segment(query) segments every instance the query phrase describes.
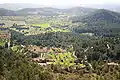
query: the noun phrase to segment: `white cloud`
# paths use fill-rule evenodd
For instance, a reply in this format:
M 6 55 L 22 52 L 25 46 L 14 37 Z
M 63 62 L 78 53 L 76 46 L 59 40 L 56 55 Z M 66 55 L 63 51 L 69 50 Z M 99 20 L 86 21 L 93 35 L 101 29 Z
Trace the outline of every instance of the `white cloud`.
M 76 5 L 77 6 L 83 4 L 89 4 L 87 5 L 92 4 L 98 4 L 111 3 L 120 3 L 120 0 L 0 0 L 0 3 L 32 3 L 46 5 L 58 5 L 56 6 L 60 5 L 58 6 L 72 5 Z

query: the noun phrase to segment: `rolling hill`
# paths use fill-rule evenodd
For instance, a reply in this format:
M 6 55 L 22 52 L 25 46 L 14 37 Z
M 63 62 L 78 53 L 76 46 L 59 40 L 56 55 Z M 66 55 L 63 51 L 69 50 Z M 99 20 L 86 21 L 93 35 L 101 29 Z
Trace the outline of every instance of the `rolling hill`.
M 89 24 L 94 24 L 92 25 L 97 24 L 101 22 L 114 23 L 115 23 L 119 24 L 120 22 L 120 13 L 115 12 L 103 9 L 99 9 L 101 10 L 98 10 L 84 17 L 84 18 L 80 21 L 85 22 Z
M 73 15 L 80 16 L 83 15 L 81 16 L 86 15 L 87 15 L 87 14 L 92 12 L 96 10 L 96 9 L 89 8 L 77 7 L 66 9 L 59 9 L 50 7 L 47 7 L 43 8 L 28 8 L 22 9 L 16 12 L 23 13 L 34 14 L 47 15 L 53 15 L 66 14 Z
M 5 9 L 4 8 L 0 8 L 0 16 L 15 16 L 16 14 L 14 11 Z
M 74 8 L 64 9 L 63 12 L 65 13 L 75 15 L 81 16 L 82 15 L 86 15 L 97 10 L 97 9 L 90 8 L 78 7 L 72 7 Z
M 73 30 L 76 32 L 81 33 L 94 33 L 98 35 L 107 36 L 115 35 L 120 33 L 120 13 L 115 12 L 103 9 L 100 9 L 96 11 L 91 13 L 86 16 L 85 16 L 81 19 L 80 17 L 79 20 L 73 22 L 79 23 L 78 22 L 86 23 L 87 24 L 86 27 L 77 27 Z
M 22 14 L 34 15 L 38 14 L 41 15 L 50 16 L 57 15 L 60 10 L 60 9 L 53 8 L 49 7 L 44 7 L 46 8 L 26 8 L 16 11 L 17 13 Z

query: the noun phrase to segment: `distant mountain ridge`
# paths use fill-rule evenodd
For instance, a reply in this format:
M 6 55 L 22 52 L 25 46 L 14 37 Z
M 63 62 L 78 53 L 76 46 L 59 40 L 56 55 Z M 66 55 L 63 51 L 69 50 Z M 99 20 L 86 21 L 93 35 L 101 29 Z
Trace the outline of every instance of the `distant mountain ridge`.
M 39 15 L 52 16 L 62 14 L 67 14 L 80 16 L 81 15 L 85 15 L 92 12 L 96 10 L 97 9 L 88 8 L 78 7 L 66 9 L 60 9 L 50 7 L 46 7 L 42 8 L 26 8 L 15 11 L 4 9 L 3 13 L 4 11 L 9 13 L 6 14 L 12 14 L 8 12 L 10 11 L 13 12 L 13 16 L 16 15 L 37 15 L 35 14 Z M 4 13 L 3 16 L 5 16 Z M 1 9 L 3 9 L 2 7 Z
M 97 10 L 98 9 L 91 8 L 79 7 L 75 7 L 71 8 L 65 9 L 62 11 L 68 14 L 79 15 L 84 15 L 88 14 Z
M 18 10 L 26 8 L 37 8 L 50 7 L 62 9 L 64 9 L 68 8 L 66 9 L 70 8 L 68 9 L 72 8 L 70 9 L 77 7 L 83 7 L 86 8 L 84 7 L 89 8 L 104 9 L 107 9 L 113 11 L 120 12 L 120 3 L 115 3 L 101 4 L 95 4 L 87 5 L 89 4 L 84 5 L 86 4 L 80 6 L 76 6 L 68 5 L 66 7 L 64 6 L 60 6 L 58 5 L 54 6 L 50 5 L 52 6 L 47 6 L 39 4 L 27 3 L 3 3 L 5 4 L 0 4 L 0 8 L 2 8 L 10 10 Z
M 0 8 L 0 16 L 15 16 L 16 14 L 14 11 L 5 9 L 4 8 Z
M 45 16 L 49 15 L 49 16 L 53 15 L 57 15 L 58 13 L 59 11 L 60 13 L 60 9 L 49 7 L 46 7 L 42 8 L 26 8 L 16 11 L 18 13 L 23 13 L 24 15 L 24 13 L 29 15 L 31 14 L 35 15 L 34 14 L 47 15 Z

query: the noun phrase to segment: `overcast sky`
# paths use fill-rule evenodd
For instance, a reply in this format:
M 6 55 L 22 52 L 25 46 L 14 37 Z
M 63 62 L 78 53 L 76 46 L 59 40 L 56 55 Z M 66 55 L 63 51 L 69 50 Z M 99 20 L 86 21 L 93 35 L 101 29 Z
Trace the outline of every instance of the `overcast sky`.
M 98 4 L 102 4 L 115 3 L 120 3 L 120 0 L 0 0 L 0 3 L 32 3 L 44 5 L 51 6 L 49 5 L 56 6 L 62 6 L 69 5 L 76 6 L 85 5 Z

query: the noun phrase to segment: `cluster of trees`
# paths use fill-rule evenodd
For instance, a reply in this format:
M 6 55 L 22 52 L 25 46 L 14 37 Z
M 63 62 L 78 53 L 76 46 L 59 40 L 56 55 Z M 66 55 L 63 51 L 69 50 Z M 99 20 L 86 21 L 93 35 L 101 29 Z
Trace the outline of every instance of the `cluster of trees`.
M 71 73 L 66 70 L 61 69 L 61 67 L 59 65 L 53 66 L 54 65 L 43 67 L 37 64 L 30 61 L 30 58 L 27 57 L 23 54 L 26 52 L 25 50 L 21 48 L 20 50 L 20 47 L 17 51 L 13 51 L 10 49 L 1 48 L 0 51 L 0 79 L 3 80 L 91 80 L 89 79 L 93 80 L 97 79 L 98 80 L 119 80 L 120 78 L 120 67 L 118 66 L 114 66 L 116 67 L 104 65 L 104 62 L 100 61 L 92 61 L 91 64 L 92 64 L 94 69 L 93 73 L 89 73 L 88 75 L 88 71 L 86 75 L 86 69 L 84 69 L 76 70 L 76 73 Z
M 55 32 L 51 33 L 46 33 L 37 35 L 29 36 L 25 36 L 22 34 L 15 32 L 13 32 L 12 38 L 13 40 L 17 40 L 18 43 L 23 44 L 27 44 L 27 45 L 31 44 L 40 46 L 57 47 L 67 48 L 67 49 L 72 47 L 69 45 L 73 45 L 73 51 L 75 51 L 75 53 L 79 61 L 81 61 L 84 57 L 86 55 L 88 59 L 88 61 L 93 67 L 92 73 L 94 73 L 95 74 L 90 74 L 86 75 L 86 70 L 88 74 L 89 73 L 91 72 L 91 69 L 83 69 L 77 70 L 75 75 L 71 73 L 69 75 L 67 74 L 66 73 L 67 70 L 62 70 L 59 65 L 53 66 L 47 66 L 49 70 L 49 72 L 55 75 L 54 73 L 60 73 L 58 76 L 59 79 L 57 80 L 70 80 L 70 79 L 75 80 L 79 80 L 83 79 L 87 80 L 91 79 L 92 80 L 96 79 L 101 80 L 119 80 L 120 78 L 120 67 L 118 66 L 114 66 L 116 67 L 106 65 L 107 63 L 103 61 L 115 61 L 118 63 L 120 63 L 119 61 L 120 57 L 120 48 L 119 50 L 120 44 L 120 38 L 119 36 L 115 37 L 103 37 L 91 36 L 93 37 L 87 36 L 82 36 L 78 34 L 72 33 Z M 71 75 L 74 75 L 72 78 Z M 56 80 L 58 79 L 56 77 L 55 80 Z M 50 79 L 53 80 L 54 80 L 54 79 Z
M 52 80 L 53 76 L 52 78 L 53 75 L 49 72 L 46 70 L 45 70 L 40 66 L 35 63 L 30 62 L 30 59 L 28 58 L 24 55 L 24 51 L 22 51 L 22 49 L 19 50 L 15 52 L 10 49 L 1 48 L 0 51 L 0 79 L 3 80 Z
M 90 59 L 91 60 L 95 60 L 100 58 L 105 59 L 119 59 L 120 52 L 119 49 L 120 43 L 119 36 L 117 37 L 101 37 L 91 36 L 93 37 L 87 36 L 81 36 L 81 35 L 68 32 L 66 33 L 67 32 L 62 33 L 64 32 L 53 32 L 36 35 L 25 36 L 22 34 L 15 32 L 12 35 L 12 39 L 15 40 L 17 40 L 18 43 L 26 45 L 31 45 L 29 44 L 40 46 L 57 47 L 61 47 L 65 49 L 66 49 L 71 45 L 73 45 L 74 48 L 74 52 L 75 50 L 77 56 L 80 57 L 82 56 L 80 55 L 87 54 Z M 84 50 L 86 50 L 87 48 L 87 52 L 84 52 Z M 108 46 L 110 47 L 108 50 Z
M 100 36 L 108 36 L 106 37 L 110 36 L 109 37 L 118 35 L 120 31 L 119 27 L 120 21 L 119 16 L 120 18 L 120 14 L 116 12 L 114 12 L 107 10 L 102 9 L 98 10 L 89 14 L 88 15 L 81 18 L 82 17 L 76 17 L 72 19 L 72 22 L 75 23 L 80 23 L 80 22 L 84 24 L 85 22 L 86 24 L 85 28 L 84 26 L 80 27 L 81 26 L 75 27 L 73 27 L 73 32 L 80 33 L 93 33 Z
M 28 44 L 38 45 L 39 47 L 39 45 L 43 46 L 47 46 L 52 47 L 52 46 L 59 47 L 64 47 L 64 48 L 68 46 L 69 44 L 70 46 L 72 42 L 73 43 L 76 38 L 77 40 L 77 36 L 79 35 L 75 34 L 74 34 L 67 32 L 68 33 L 64 32 L 50 32 L 36 35 L 24 36 L 23 34 L 16 32 L 13 31 L 12 34 L 12 38 L 13 40 L 17 40 L 18 43 L 25 44 L 30 45 Z
M 118 37 L 114 38 L 116 37 L 111 37 L 109 38 L 100 38 L 92 40 L 86 40 L 85 42 L 85 40 L 82 42 L 76 42 L 74 45 L 74 49 L 76 53 L 76 54 L 78 57 L 79 58 L 84 57 L 84 55 L 88 55 L 87 56 L 90 61 L 97 60 L 97 61 L 100 60 L 119 60 L 120 56 L 119 57 L 120 53 L 120 48 L 119 50 L 120 44 L 120 38 Z

